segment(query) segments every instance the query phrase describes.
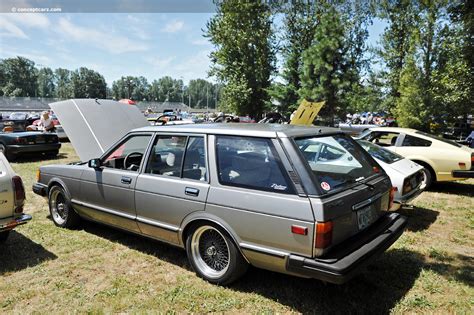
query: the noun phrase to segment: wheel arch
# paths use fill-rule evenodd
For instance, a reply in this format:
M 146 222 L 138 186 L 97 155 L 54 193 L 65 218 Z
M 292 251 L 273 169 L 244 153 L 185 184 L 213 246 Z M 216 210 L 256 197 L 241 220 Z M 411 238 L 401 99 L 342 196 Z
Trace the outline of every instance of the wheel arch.
M 67 195 L 68 198 L 71 199 L 71 195 L 66 185 L 60 178 L 54 177 L 48 182 L 48 187 L 47 194 L 49 199 L 49 193 L 50 189 L 54 186 L 59 186 L 64 190 Z
M 431 174 L 433 182 L 435 182 L 437 181 L 437 177 L 436 172 L 430 162 L 423 159 L 414 158 L 410 158 L 412 161 L 428 169 L 428 170 Z
M 186 245 L 186 239 L 193 226 L 209 223 L 217 225 L 225 233 L 229 236 L 234 244 L 237 248 L 244 259 L 249 263 L 250 262 L 243 252 L 239 244 L 240 239 L 232 228 L 223 220 L 217 216 L 207 213 L 203 211 L 199 211 L 191 214 L 183 220 L 179 233 L 179 240 L 185 249 Z

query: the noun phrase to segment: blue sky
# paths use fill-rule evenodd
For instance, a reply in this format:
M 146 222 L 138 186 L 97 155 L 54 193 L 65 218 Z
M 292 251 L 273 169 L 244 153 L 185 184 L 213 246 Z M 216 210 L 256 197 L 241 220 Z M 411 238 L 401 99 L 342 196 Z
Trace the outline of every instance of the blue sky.
M 208 56 L 213 47 L 203 36 L 203 30 L 212 13 L 97 13 L 1 13 L 0 18 L 0 58 L 7 58 L 19 55 L 33 60 L 37 65 L 55 68 L 61 67 L 73 70 L 82 66 L 96 70 L 104 76 L 109 86 L 123 75 L 144 76 L 150 81 L 168 75 L 178 79 L 182 78 L 185 82 L 195 78 L 206 78 L 210 63 Z M 377 19 L 369 29 L 369 44 L 375 45 L 386 24 Z

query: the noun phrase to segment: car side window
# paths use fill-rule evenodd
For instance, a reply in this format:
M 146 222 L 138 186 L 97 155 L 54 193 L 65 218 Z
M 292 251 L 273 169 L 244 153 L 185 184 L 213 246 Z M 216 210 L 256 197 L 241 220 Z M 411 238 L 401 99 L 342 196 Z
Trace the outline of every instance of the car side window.
M 207 179 L 207 174 L 204 138 L 200 137 L 174 136 L 165 135 L 163 136 L 157 136 L 153 145 L 145 173 L 168 176 L 183 178 L 206 181 Z
M 171 136 L 168 135 L 164 136 L 157 136 L 152 147 L 147 167 L 145 171 L 146 173 L 170 176 L 175 177 L 181 177 L 181 166 L 186 144 L 187 136 Z
M 399 135 L 398 133 L 384 132 L 373 132 L 365 139 L 370 141 L 373 143 L 384 147 L 395 146 L 397 140 Z
M 151 135 L 139 135 L 130 137 L 121 143 L 104 158 L 103 159 L 102 165 L 107 168 L 122 169 L 132 171 L 138 171 L 147 147 L 151 137 Z
M 218 172 L 219 182 L 223 185 L 234 186 L 267 191 L 282 193 L 293 193 L 294 190 L 292 186 L 270 139 L 232 136 L 218 136 L 216 146 Z
M 405 137 L 403 141 L 402 146 L 409 147 L 427 147 L 431 146 L 432 142 L 431 141 L 416 137 L 408 135 L 405 135 Z

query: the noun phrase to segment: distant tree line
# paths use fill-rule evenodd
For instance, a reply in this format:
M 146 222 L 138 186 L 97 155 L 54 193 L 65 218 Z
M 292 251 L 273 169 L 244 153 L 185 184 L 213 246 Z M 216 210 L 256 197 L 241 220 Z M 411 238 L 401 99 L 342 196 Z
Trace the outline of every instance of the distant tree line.
M 150 83 L 143 77 L 125 76 L 113 82 L 111 88 L 108 87 L 104 78 L 101 74 L 93 70 L 83 67 L 73 71 L 61 68 L 53 70 L 47 67 L 38 68 L 33 61 L 23 57 L 16 57 L 0 60 L 0 96 L 35 97 L 51 97 L 64 99 L 71 98 L 113 98 L 117 99 L 129 98 L 137 101 L 182 102 L 195 108 L 215 108 L 220 98 L 220 90 L 219 86 L 203 79 L 193 79 L 186 85 L 180 80 L 167 76 L 155 80 Z
M 187 86 L 180 80 L 167 76 L 149 82 L 143 77 L 123 76 L 108 88 L 102 75 L 84 67 L 73 71 L 65 69 L 36 68 L 34 62 L 21 57 L 0 60 L 0 94 L 5 96 L 72 97 L 107 97 L 154 101 L 182 101 L 195 107 L 208 107 L 257 117 L 270 110 L 277 110 L 288 116 L 305 99 L 311 101 L 326 101 L 320 115 L 330 118 L 344 117 L 346 113 L 365 111 L 385 111 L 397 117 L 401 126 L 427 129 L 431 121 L 440 122 L 473 113 L 474 103 L 474 1 L 462 0 L 361 0 L 355 1 L 337 0 L 254 1 L 232 0 L 215 0 L 216 14 L 209 19 L 203 34 L 215 46 L 210 55 L 211 63 L 209 74 L 217 79 L 217 85 L 202 79 L 191 80 Z M 384 20 L 387 24 L 375 48 L 368 44 L 368 28 L 375 18 Z
M 222 102 L 228 109 L 242 114 L 249 113 L 256 116 L 278 104 L 278 110 L 288 115 L 305 99 L 312 101 L 327 101 L 321 114 L 331 119 L 355 111 L 386 111 L 396 116 L 402 126 L 427 129 L 430 121 L 447 119 L 462 115 L 472 114 L 474 106 L 474 2 L 466 0 L 360 0 L 356 1 L 334 0 L 259 1 L 217 0 L 217 14 L 210 19 L 204 33 L 216 48 L 211 54 L 212 67 L 210 73 L 223 85 Z M 375 17 L 387 22 L 377 47 L 368 47 L 368 26 L 372 24 Z M 277 56 L 280 56 L 281 70 L 276 72 Z

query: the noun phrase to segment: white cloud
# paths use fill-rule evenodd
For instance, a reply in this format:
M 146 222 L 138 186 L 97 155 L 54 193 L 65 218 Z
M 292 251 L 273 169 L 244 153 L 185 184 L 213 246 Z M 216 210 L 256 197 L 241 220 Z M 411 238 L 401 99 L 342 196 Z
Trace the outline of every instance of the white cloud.
M 204 38 L 199 38 L 201 39 L 197 39 L 191 40 L 191 43 L 194 45 L 201 46 L 210 45 L 210 43 L 208 39 Z
M 212 50 L 201 50 L 183 62 L 179 64 L 174 68 L 175 72 L 180 74 L 186 80 L 198 78 L 207 78 L 207 73 L 209 69 L 210 65 L 210 60 L 209 55 Z M 208 80 L 211 79 L 213 78 L 208 78 Z
M 29 37 L 24 31 L 21 27 L 34 28 L 40 28 L 45 29 L 50 26 L 50 22 L 47 16 L 43 14 L 39 13 L 11 13 L 7 14 L 0 14 L 0 35 L 7 37 L 13 37 L 23 39 L 28 39 Z
M 171 63 L 175 58 L 175 57 L 162 58 L 158 57 L 150 57 L 145 59 L 146 63 L 147 62 L 158 70 L 163 70 L 167 68 L 168 68 Z
M 129 52 L 136 52 L 148 50 L 148 46 L 142 43 L 133 41 L 126 37 L 108 32 L 104 31 L 99 31 L 94 28 L 89 28 L 76 25 L 64 18 L 60 18 L 58 28 L 56 30 L 66 38 L 79 42 L 82 44 L 90 44 L 114 54 L 117 54 Z
M 173 20 L 165 25 L 165 26 L 162 30 L 162 32 L 169 33 L 174 33 L 180 31 L 184 26 L 184 22 L 179 20 Z

